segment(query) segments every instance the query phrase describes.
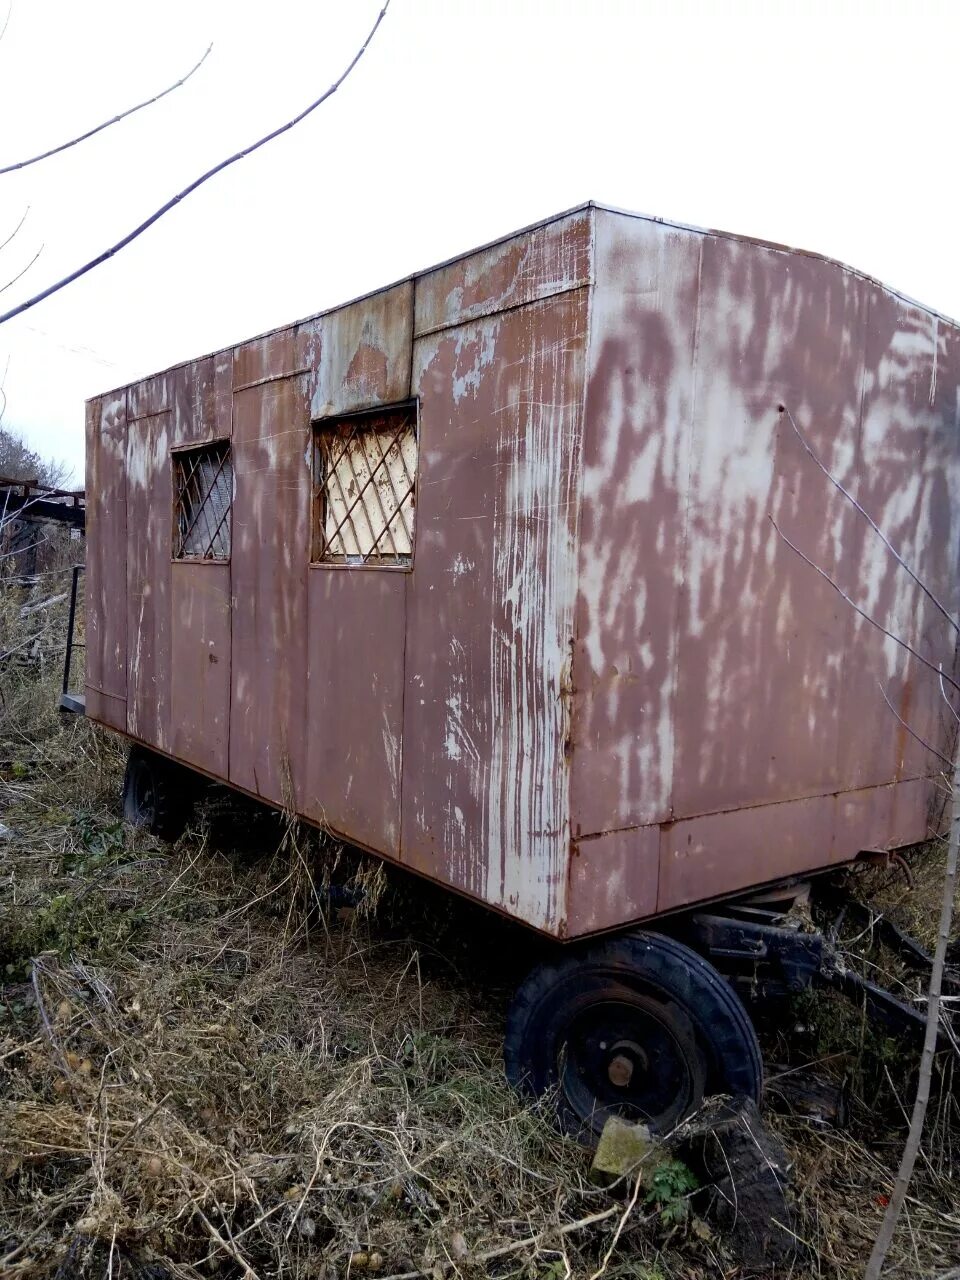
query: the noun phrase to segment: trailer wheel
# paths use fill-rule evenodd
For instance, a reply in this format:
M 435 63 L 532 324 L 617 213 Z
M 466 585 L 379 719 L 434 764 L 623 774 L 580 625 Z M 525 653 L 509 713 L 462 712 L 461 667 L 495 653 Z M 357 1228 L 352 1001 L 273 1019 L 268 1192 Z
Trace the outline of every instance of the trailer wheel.
M 144 748 L 134 745 L 129 752 L 123 784 L 122 797 L 124 819 L 134 827 L 142 828 L 167 841 L 174 841 L 181 835 L 191 815 L 194 799 L 194 790 L 189 772 L 182 767 Z
M 554 1089 L 560 1128 L 587 1144 L 595 1144 L 609 1115 L 617 1114 L 661 1132 L 668 1131 L 710 1094 L 725 1093 L 759 1100 L 762 1086 L 762 1064 L 756 1035 L 744 1006 L 732 988 L 709 963 L 685 945 L 655 933 L 636 932 L 536 967 L 519 987 L 508 1013 L 505 1041 L 505 1069 L 512 1084 L 535 1097 Z

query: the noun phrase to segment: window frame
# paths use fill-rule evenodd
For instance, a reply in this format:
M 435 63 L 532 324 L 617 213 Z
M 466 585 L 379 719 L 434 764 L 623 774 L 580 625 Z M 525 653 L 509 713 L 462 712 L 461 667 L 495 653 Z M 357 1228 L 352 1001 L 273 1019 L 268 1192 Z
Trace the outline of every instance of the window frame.
M 418 515 L 421 467 L 420 462 L 421 431 L 419 398 L 413 398 L 402 401 L 374 405 L 344 413 L 333 413 L 310 421 L 310 524 L 309 569 L 362 572 L 369 571 L 400 573 L 412 573 L 415 564 L 419 522 Z M 370 559 L 360 562 L 344 559 L 320 559 L 319 555 L 322 538 L 322 517 L 318 509 L 319 490 L 316 482 L 317 472 L 318 437 L 324 429 L 362 419 L 405 410 L 412 411 L 414 438 L 416 449 L 416 470 L 413 480 L 413 505 L 414 515 L 409 558 L 401 562 Z
M 217 436 L 205 440 L 185 442 L 170 447 L 171 519 L 171 564 L 190 564 L 229 565 L 232 559 L 233 543 L 233 506 L 236 490 L 236 478 L 232 438 L 228 436 Z M 177 468 L 183 455 L 210 450 L 222 445 L 226 447 L 231 470 L 231 490 L 227 521 L 230 543 L 230 552 L 225 556 L 203 556 L 192 554 L 176 554 L 179 538 L 179 516 L 180 494 L 177 481 Z

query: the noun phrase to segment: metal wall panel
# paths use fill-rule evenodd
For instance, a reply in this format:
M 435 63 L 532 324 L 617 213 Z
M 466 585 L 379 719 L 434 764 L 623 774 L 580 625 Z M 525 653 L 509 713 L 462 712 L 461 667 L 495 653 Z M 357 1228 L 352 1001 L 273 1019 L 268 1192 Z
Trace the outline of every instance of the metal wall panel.
M 414 334 L 415 338 L 581 287 L 591 281 L 592 262 L 591 249 L 592 209 L 582 209 L 418 276 L 415 283 L 416 293 Z
M 799 875 L 848 860 L 861 850 L 895 848 L 924 838 L 930 821 L 930 803 L 935 787 L 929 780 L 921 779 L 828 796 L 805 798 L 694 818 L 662 826 L 660 880 L 657 909 L 662 911 L 713 897 L 722 897 L 789 874 Z
M 305 345 L 298 326 L 290 326 L 244 343 L 233 350 L 232 390 L 247 389 L 275 379 L 288 378 L 299 372 L 307 372 L 310 364 Z
M 88 417 L 86 490 L 88 495 L 87 516 L 86 627 L 86 712 L 94 720 L 114 728 L 126 730 L 127 668 L 126 618 L 127 526 L 125 470 L 127 423 L 125 390 L 105 395 Z
M 346 570 L 335 567 L 313 566 L 308 579 L 309 649 L 303 710 L 306 722 L 306 783 L 303 790 L 302 813 L 352 841 L 397 859 L 400 852 L 400 807 L 403 725 L 406 572 L 391 570 Z
M 408 596 L 402 839 L 403 862 L 546 930 L 557 931 L 564 918 L 569 831 L 567 785 L 568 709 L 576 562 L 575 540 L 588 292 L 583 289 L 422 339 L 415 345 L 415 386 L 421 405 L 420 479 L 416 555 Z
M 209 767 L 198 727 L 174 729 L 173 688 L 184 686 L 185 674 L 173 668 L 173 635 L 183 614 L 196 617 L 198 591 L 190 572 L 205 573 L 210 566 L 180 563 L 175 580 L 172 569 L 173 541 L 173 497 L 171 473 L 171 449 L 231 435 L 230 372 L 224 380 L 221 357 L 207 357 L 141 381 L 128 389 L 129 415 L 125 471 L 127 515 L 127 732 L 138 740 L 167 753 L 178 754 L 178 744 L 189 743 L 189 762 Z M 205 706 L 222 707 L 224 669 L 229 670 L 229 643 L 221 621 L 216 621 L 208 602 L 198 606 L 206 621 L 194 638 L 204 649 L 205 664 L 189 653 L 186 634 L 178 637 L 178 659 L 192 675 L 186 684 Z M 204 598 L 211 583 L 204 579 L 198 593 Z M 210 639 L 214 640 L 216 662 L 209 662 Z M 225 737 L 222 725 L 214 724 L 214 736 Z M 219 759 L 215 747 L 210 758 Z
M 168 753 L 172 748 L 170 717 L 171 596 L 170 591 L 172 529 L 170 459 L 171 414 L 168 410 L 129 420 L 126 463 L 126 496 L 128 520 L 126 591 L 128 650 L 126 731 L 141 741 Z
M 960 400 L 960 336 L 956 328 L 870 284 L 864 318 L 862 407 L 856 444 L 855 495 L 918 574 L 956 618 L 958 607 L 958 549 L 960 545 Z M 846 647 L 843 669 L 843 699 L 837 767 L 845 786 L 879 784 L 940 769 L 942 765 L 912 734 L 916 734 L 950 754 L 946 732 L 951 715 L 942 700 L 937 676 L 847 608 Z M 843 549 L 851 571 L 842 585 L 866 612 L 955 676 L 955 635 L 949 623 L 897 563 L 862 519 Z
M 783 402 L 806 426 L 812 446 L 845 480 L 853 457 L 860 395 L 863 292 L 861 280 L 816 260 L 717 237 L 704 237 L 700 282 L 695 411 L 679 605 L 678 688 L 674 720 L 673 817 L 762 804 L 845 789 L 836 768 L 842 686 L 840 664 L 846 629 L 845 607 L 833 589 L 782 542 L 773 521 L 830 575 L 835 573 L 857 519 L 849 505 L 833 502 L 834 490 L 810 460 L 778 406 Z
M 671 813 L 677 668 L 678 589 L 691 461 L 691 420 L 695 403 L 694 363 L 702 244 L 699 236 L 645 221 L 598 213 L 596 232 L 596 284 L 592 299 L 590 360 L 586 391 L 576 633 L 571 801 L 575 836 L 665 820 Z M 646 901 L 647 889 L 638 885 L 630 891 Z
M 305 328 L 305 356 L 315 370 L 311 398 L 311 411 L 314 419 L 402 401 L 410 396 L 410 372 L 413 313 L 413 282 L 407 281 L 320 317 Z
M 788 537 L 847 594 L 933 661 L 954 662 L 953 635 L 866 524 L 815 463 L 779 406 L 786 404 L 826 468 L 865 505 L 952 610 L 956 610 L 960 498 L 956 404 L 960 375 L 957 330 L 833 262 L 774 248 L 599 212 L 596 237 L 597 279 L 587 400 L 575 687 L 572 813 L 575 833 L 609 832 L 638 824 L 663 823 L 658 911 L 851 858 L 861 849 L 923 839 L 936 821 L 933 784 L 909 781 L 940 766 L 906 729 L 943 745 L 946 723 L 934 677 L 857 615 L 830 584 L 785 543 Z M 632 911 L 657 877 L 643 856 L 628 864 L 611 855 L 609 875 L 623 886 L 624 911 Z M 592 919 L 609 894 L 602 872 L 593 881 L 571 866 L 571 924 Z
M 232 579 L 233 598 L 230 781 L 278 804 L 304 804 L 304 755 L 306 720 L 306 667 L 308 626 L 306 581 L 310 539 L 309 402 L 306 376 L 296 375 L 238 390 L 234 396 L 233 460 L 236 490 L 233 510 Z M 238 356 L 237 370 L 250 361 Z
M 171 687 L 171 754 L 226 781 L 228 774 L 229 721 L 231 677 L 231 603 L 230 564 L 177 561 L 172 566 L 171 661 L 168 676 Z
M 394 858 L 399 857 L 406 600 L 409 573 L 401 569 L 320 564 L 307 570 L 308 648 L 305 677 L 306 775 L 303 813 L 351 840 Z M 310 414 L 314 419 L 405 401 L 411 396 L 410 374 L 413 291 L 410 281 L 307 322 L 297 333 L 302 352 L 314 371 L 309 381 Z M 309 533 L 301 551 L 305 562 L 310 546 Z
M 654 914 L 657 909 L 661 847 L 661 829 L 657 824 L 618 831 L 571 843 L 567 918 L 565 932 L 567 936 L 574 937 L 616 927 L 628 920 L 639 920 Z

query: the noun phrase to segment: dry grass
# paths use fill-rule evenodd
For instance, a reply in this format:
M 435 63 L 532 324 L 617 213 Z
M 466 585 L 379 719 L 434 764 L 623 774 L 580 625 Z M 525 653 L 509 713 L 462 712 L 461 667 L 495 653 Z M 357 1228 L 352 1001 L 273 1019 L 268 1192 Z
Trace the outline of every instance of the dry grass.
M 210 803 L 195 828 L 170 850 L 121 826 L 118 810 L 120 745 L 79 720 L 56 720 L 52 682 L 16 678 L 2 723 L 3 821 L 14 830 L 0 854 L 0 1276 L 26 1280 L 315 1277 L 366 1275 L 589 1277 L 600 1268 L 624 1215 L 626 1187 L 603 1192 L 588 1182 L 589 1157 L 507 1089 L 500 1063 L 503 1012 L 511 985 L 531 956 L 528 935 L 390 874 L 376 912 L 333 906 L 324 889 L 337 854 L 312 834 L 229 798 Z M 849 1130 L 821 1129 L 797 1118 L 772 1118 L 796 1162 L 801 1235 L 812 1251 L 792 1274 L 843 1279 L 859 1276 L 899 1152 L 909 1071 L 901 1054 L 878 1110 L 856 1100 Z M 933 1277 L 960 1260 L 960 1180 L 956 1103 L 947 1096 L 938 1107 L 890 1275 Z M 671 1227 L 642 1199 L 618 1237 L 604 1274 L 647 1280 L 739 1276 L 737 1266 L 703 1226 Z M 876 1075 L 889 1066 L 848 1007 L 820 1001 L 770 1040 L 777 1053 L 828 1058 L 822 1070 L 864 1079 L 868 1058 Z M 378 871 L 365 902 L 384 888 Z

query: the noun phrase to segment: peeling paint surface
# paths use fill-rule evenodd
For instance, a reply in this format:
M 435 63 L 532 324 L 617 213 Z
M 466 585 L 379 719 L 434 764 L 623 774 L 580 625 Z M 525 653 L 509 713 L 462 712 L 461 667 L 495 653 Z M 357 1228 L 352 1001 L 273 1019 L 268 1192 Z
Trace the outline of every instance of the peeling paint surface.
M 86 709 L 89 716 L 112 728 L 125 730 L 127 713 L 127 620 L 125 604 L 127 593 L 127 511 L 125 475 L 127 426 L 126 393 L 120 392 L 87 403 L 87 450 L 86 491 L 92 495 L 87 505 L 86 634 Z
M 553 932 L 563 920 L 569 828 L 565 743 L 569 725 L 562 685 L 572 637 L 581 387 L 586 349 L 587 295 L 585 288 L 419 340 L 415 350 L 415 387 L 421 403 L 421 479 L 417 557 L 408 600 L 403 841 L 403 862 Z M 428 726 L 441 715 L 444 733 L 438 742 Z
M 626 901 L 639 902 L 655 878 L 657 911 L 849 859 L 861 849 L 923 839 L 938 819 L 935 759 L 897 722 L 883 695 L 913 731 L 950 753 L 936 679 L 861 618 L 783 541 L 786 537 L 883 625 L 950 670 L 956 657 L 950 630 L 808 453 L 778 405 L 786 404 L 823 465 L 851 491 L 956 614 L 960 500 L 956 396 L 960 373 L 957 329 L 855 274 L 821 259 L 600 212 L 585 419 L 571 805 L 575 836 L 619 830 L 636 848 L 622 887 Z M 617 925 L 620 909 L 593 880 L 571 868 L 571 917 Z M 649 867 L 650 834 L 659 830 L 660 856 L 656 878 Z
M 231 559 L 232 624 L 230 750 L 229 780 L 250 792 L 298 808 L 304 785 L 306 724 L 304 715 L 308 632 L 305 547 L 309 547 L 310 476 L 302 458 L 309 435 L 308 377 L 295 374 L 235 391 L 233 409 L 233 452 L 236 493 L 233 515 L 233 553 Z
M 95 719 L 556 937 L 575 937 L 920 839 L 939 821 L 936 763 L 910 730 L 949 753 L 950 720 L 932 676 L 860 617 L 785 541 L 786 537 L 872 617 L 954 672 L 951 630 L 812 459 L 780 405 L 787 405 L 811 450 L 877 521 L 955 615 L 960 548 L 960 330 L 843 266 L 806 254 L 587 206 L 343 307 L 166 372 L 88 403 L 87 711 Z M 312 424 L 416 399 L 419 428 L 413 554 L 393 566 L 312 563 Z M 235 475 L 229 563 L 172 561 L 171 449 L 229 440 Z

